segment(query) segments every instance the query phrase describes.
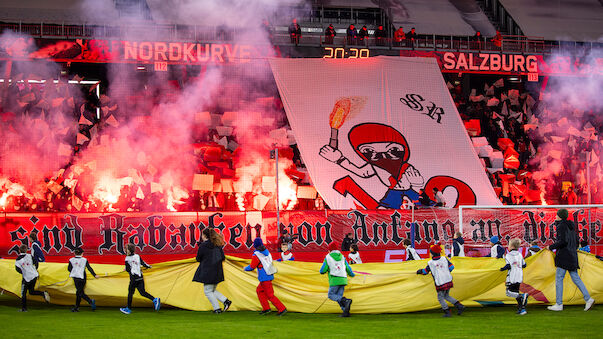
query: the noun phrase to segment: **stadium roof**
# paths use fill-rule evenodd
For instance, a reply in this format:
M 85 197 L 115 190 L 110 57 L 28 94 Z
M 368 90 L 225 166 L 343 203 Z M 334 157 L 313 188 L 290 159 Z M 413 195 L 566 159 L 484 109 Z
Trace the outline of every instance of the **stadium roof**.
M 114 23 L 119 20 L 119 16 L 112 0 L 98 0 L 92 1 L 70 0 L 2 0 L 0 3 L 0 21 L 9 22 L 14 22 L 37 23 L 39 22 L 61 24 L 59 23 L 74 24 L 79 24 L 88 23 L 92 24 L 109 23 Z
M 547 40 L 588 41 L 603 41 L 603 4 L 598 0 L 501 0 L 501 2 L 520 27 L 525 35 L 543 37 Z

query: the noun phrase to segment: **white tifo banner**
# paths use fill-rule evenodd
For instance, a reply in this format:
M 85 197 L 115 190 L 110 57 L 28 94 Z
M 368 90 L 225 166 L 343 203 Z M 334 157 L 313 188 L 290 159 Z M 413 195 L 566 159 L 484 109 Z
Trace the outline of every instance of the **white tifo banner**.
M 399 208 L 410 201 L 417 202 L 421 188 L 434 200 L 433 187 L 442 191 L 448 208 L 462 205 L 496 205 L 500 204 L 472 145 L 444 81 L 436 60 L 432 58 L 412 58 L 379 56 L 365 59 L 271 59 L 270 62 L 286 112 L 300 151 L 314 185 L 331 209 L 375 208 Z

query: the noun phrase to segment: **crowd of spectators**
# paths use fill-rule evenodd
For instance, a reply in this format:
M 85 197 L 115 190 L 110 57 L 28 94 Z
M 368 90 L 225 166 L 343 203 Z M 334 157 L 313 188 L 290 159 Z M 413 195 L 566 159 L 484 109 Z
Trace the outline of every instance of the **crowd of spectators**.
M 536 90 L 528 91 L 522 82 L 510 82 L 502 78 L 490 83 L 484 82 L 479 91 L 475 88 L 470 91 L 464 91 L 459 81 L 456 85 L 449 81 L 448 86 L 460 114 L 492 184 L 501 201 L 505 204 L 572 204 L 588 202 L 586 170 L 586 153 L 589 153 L 591 180 L 591 203 L 603 201 L 603 195 L 599 187 L 601 180 L 601 168 L 598 162 L 601 150 L 601 140 L 600 133 L 603 123 L 600 112 L 593 110 L 580 110 L 567 104 L 561 104 L 553 98 L 559 94 L 554 91 L 540 93 Z
M 275 210 L 275 200 L 272 193 L 262 191 L 260 183 L 255 183 L 251 192 L 234 192 L 232 182 L 236 181 L 237 159 L 241 152 L 236 130 L 228 126 L 227 120 L 233 118 L 227 107 L 214 107 L 211 112 L 198 112 L 195 121 L 204 120 L 203 124 L 192 126 L 190 145 L 187 145 L 196 164 L 195 174 L 214 176 L 214 189 L 205 190 L 184 187 L 176 204 L 170 206 L 166 192 L 158 187 L 161 168 L 133 168 L 129 183 L 121 186 L 118 199 L 112 202 L 103 201 L 91 192 L 83 190 L 80 183 L 94 180 L 89 174 L 95 169 L 92 163 L 83 165 L 76 160 L 94 142 L 99 143 L 104 133 L 122 124 L 149 120 L 143 112 L 150 112 L 158 103 L 158 90 L 163 98 L 175 96 L 180 89 L 177 84 L 169 83 L 162 88 L 141 87 L 134 96 L 124 96 L 123 100 L 114 100 L 106 94 L 96 95 L 95 86 L 70 84 L 64 78 L 57 85 L 48 80 L 45 84 L 29 83 L 19 78 L 1 89 L 2 103 L 0 107 L 0 116 L 4 140 L 13 140 L 27 137 L 27 147 L 35 147 L 45 142 L 53 145 L 51 149 L 40 148 L 40 153 L 46 153 L 50 159 L 59 159 L 57 167 L 36 185 L 22 185 L 19 181 L 18 172 L 10 174 L 7 168 L 0 168 L 0 210 L 7 211 L 71 212 L 130 211 L 205 211 Z M 279 152 L 280 159 L 287 158 L 292 165 L 285 169 L 285 173 L 296 185 L 309 187 L 309 179 L 293 138 L 289 147 L 280 147 Z M 291 209 L 324 209 L 324 203 L 320 197 L 306 195 L 287 207 Z M 269 111 L 283 111 L 282 104 L 277 96 L 255 98 L 255 107 L 264 107 Z M 288 127 L 285 119 L 276 123 L 278 128 L 272 131 L 282 139 L 282 131 L 286 140 Z M 2 150 L 4 157 L 15 150 L 5 146 Z M 31 136 L 23 131 L 24 126 L 32 126 Z M 59 125 L 52 123 L 59 115 L 63 123 Z M 24 162 L 35 160 L 27 158 L 32 154 L 23 154 Z M 221 185 L 224 179 L 230 185 Z M 49 159 L 34 159 L 42 162 Z M 270 161 L 267 151 L 266 160 Z M 140 98 L 156 98 L 144 100 Z
M 566 104 L 557 105 L 550 98 L 556 94 L 526 89 L 522 82 L 511 82 L 503 78 L 482 83 L 469 91 L 451 77 L 447 85 L 492 185 L 500 200 L 506 204 L 571 204 L 588 202 L 587 171 L 591 176 L 591 203 L 603 202 L 603 190 L 599 188 L 603 173 L 599 162 L 603 143 L 600 132 L 603 126 L 603 116 L 596 110 L 578 110 Z M 127 107 L 127 102 L 141 102 L 137 100 L 124 100 L 120 105 L 106 94 L 96 97 L 95 86 L 83 86 L 62 81 L 57 84 L 30 84 L 16 79 L 11 84 L 5 85 L 0 113 L 4 138 L 11 131 L 30 126 L 31 130 L 32 144 L 44 143 L 43 134 L 36 133 L 36 129 L 56 128 L 51 134 L 57 144 L 70 146 L 56 151 L 66 164 L 44 179 L 42 191 L 28 192 L 3 168 L 0 177 L 0 209 L 17 211 L 101 211 L 109 209 L 119 211 L 163 211 L 169 209 L 165 195 L 153 187 L 153 180 L 122 186 L 119 199 L 110 206 L 93 195 L 86 195 L 80 189 L 75 179 L 85 180 L 87 175 L 73 165 L 73 159 L 106 129 L 111 129 L 121 122 L 134 118 L 119 111 L 144 111 L 150 107 Z M 227 109 L 217 107 L 200 118 L 213 121 L 207 128 L 193 133 L 190 147 L 197 164 L 196 174 L 213 174 L 217 184 L 223 179 L 236 179 L 238 148 L 237 132 L 223 123 L 229 119 Z M 239 192 L 218 186 L 213 191 L 188 188 L 186 194 L 174 208 L 179 211 L 207 211 L 269 210 L 275 208 L 273 195 L 268 192 Z M 310 186 L 309 177 L 293 139 L 290 146 L 279 151 L 280 156 L 290 159 L 293 165 L 286 169 L 287 176 L 299 186 Z M 319 196 L 299 197 L 292 209 L 308 210 L 329 208 Z M 256 98 L 256 103 L 270 110 L 284 112 L 277 94 L 269 97 Z M 55 111 L 62 111 L 63 123 L 49 125 L 47 117 Z M 287 121 L 283 119 L 277 127 L 288 130 Z M 140 174 L 146 177 L 155 175 L 150 168 Z M 445 205 L 441 198 L 428 204 Z M 263 195 L 263 203 L 257 204 L 258 195 Z M 587 169 L 585 153 L 588 153 L 589 164 Z M 154 97 L 150 92 L 142 96 Z M 181 90 L 174 85 L 173 91 Z

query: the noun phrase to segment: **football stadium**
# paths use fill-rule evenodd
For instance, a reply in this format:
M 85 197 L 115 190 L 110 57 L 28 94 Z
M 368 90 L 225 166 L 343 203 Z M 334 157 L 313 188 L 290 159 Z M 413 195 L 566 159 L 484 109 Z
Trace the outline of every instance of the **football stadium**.
M 0 6 L 0 318 L 2 338 L 52 337 L 183 337 L 300 338 L 501 337 L 506 336 L 594 338 L 603 336 L 603 2 L 596 0 L 55 0 L 2 0 Z

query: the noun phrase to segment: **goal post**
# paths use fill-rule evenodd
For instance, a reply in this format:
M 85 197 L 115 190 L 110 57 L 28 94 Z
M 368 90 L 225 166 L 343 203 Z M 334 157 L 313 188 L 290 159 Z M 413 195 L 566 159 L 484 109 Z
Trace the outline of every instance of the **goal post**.
M 519 238 L 522 242 L 522 248 L 528 248 L 533 241 L 541 248 L 548 246 L 553 243 L 556 237 L 554 225 L 557 211 L 563 208 L 568 209 L 570 219 L 576 224 L 579 239 L 587 241 L 592 252 L 601 255 L 603 251 L 603 231 L 602 227 L 603 213 L 603 204 L 598 204 L 583 205 L 505 205 L 501 206 L 479 205 L 471 206 L 467 205 L 458 207 L 458 228 L 466 243 L 466 247 L 472 248 L 478 252 L 483 252 L 492 236 L 498 236 L 503 246 L 507 246 L 510 238 Z

